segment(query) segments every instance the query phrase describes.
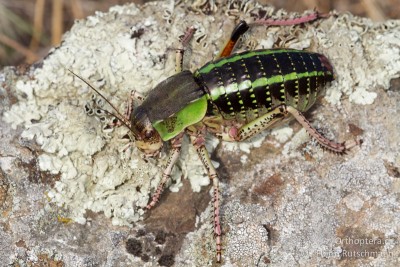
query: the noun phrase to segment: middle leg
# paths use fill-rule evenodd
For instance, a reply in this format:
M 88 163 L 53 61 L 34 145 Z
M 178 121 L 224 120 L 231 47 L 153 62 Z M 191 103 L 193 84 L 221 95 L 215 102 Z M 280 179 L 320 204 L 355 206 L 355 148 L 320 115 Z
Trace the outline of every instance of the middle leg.
M 286 118 L 288 115 L 283 104 L 258 118 L 244 125 L 236 122 L 232 120 L 224 121 L 223 117 L 208 117 L 203 120 L 204 125 L 207 127 L 208 131 L 212 133 L 222 140 L 232 142 L 239 142 L 247 139 L 261 132 L 266 129 L 271 128 Z
M 205 144 L 205 139 L 204 137 L 205 131 L 203 126 L 203 129 L 197 132 L 188 132 L 190 136 L 191 141 L 197 152 L 202 163 L 206 170 L 209 177 L 213 184 L 213 214 L 214 232 L 214 236 L 216 239 L 216 258 L 218 263 L 221 262 L 222 246 L 221 238 L 222 234 L 221 226 L 220 213 L 220 203 L 221 201 L 219 191 L 219 180 L 218 175 L 210 159 L 209 153 L 206 149 Z
M 186 31 L 184 35 L 180 38 L 180 47 L 176 49 L 175 67 L 175 71 L 176 73 L 180 73 L 183 69 L 183 59 L 185 50 L 193 36 L 196 31 L 197 30 L 193 27 L 189 27 Z
M 172 148 L 169 156 L 167 162 L 166 166 L 163 172 L 161 180 L 154 194 L 153 194 L 151 202 L 147 205 L 146 209 L 150 209 L 156 205 L 160 198 L 165 186 L 169 179 L 170 179 L 172 170 L 175 165 L 176 162 L 179 157 L 181 149 L 181 144 L 183 136 L 183 133 L 182 133 L 178 135 L 178 136 L 171 140 L 171 144 Z

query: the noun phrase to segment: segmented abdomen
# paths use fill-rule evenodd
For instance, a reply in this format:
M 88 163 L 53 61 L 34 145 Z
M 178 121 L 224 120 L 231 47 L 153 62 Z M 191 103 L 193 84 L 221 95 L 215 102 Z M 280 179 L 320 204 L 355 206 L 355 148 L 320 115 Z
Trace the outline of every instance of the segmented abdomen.
M 285 103 L 301 111 L 305 111 L 313 105 L 323 86 L 334 78 L 332 67 L 326 57 L 320 54 L 296 50 L 283 49 L 275 50 L 270 50 L 263 50 L 249 51 L 237 54 L 208 63 L 195 72 L 195 76 L 204 87 L 216 109 L 226 118 L 237 118 L 252 119 L 266 113 L 280 104 Z

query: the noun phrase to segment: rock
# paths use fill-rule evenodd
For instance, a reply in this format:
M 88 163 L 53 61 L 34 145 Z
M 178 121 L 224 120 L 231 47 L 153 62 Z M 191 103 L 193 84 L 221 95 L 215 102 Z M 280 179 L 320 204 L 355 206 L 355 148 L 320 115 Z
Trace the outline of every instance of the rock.
M 0 259 L 3 264 L 25 266 L 42 263 L 58 266 L 209 266 L 215 263 L 215 242 L 212 237 L 211 201 L 207 176 L 193 149 L 186 142 L 179 162 L 173 173 L 173 191 L 180 189 L 178 193 L 164 192 L 157 207 L 145 214 L 145 207 L 160 178 L 167 153 L 159 159 L 144 161 L 134 144 L 124 152 L 121 138 L 129 131 L 121 126 L 111 133 L 102 131 L 108 116 L 89 116 L 84 112 L 101 113 L 101 108 L 113 111 L 80 80 L 67 70 L 72 70 L 94 85 L 122 112 L 132 89 L 145 94 L 158 83 L 174 73 L 174 51 L 187 27 L 194 26 L 197 30 L 184 59 L 185 68 L 194 70 L 215 57 L 239 18 L 250 22 L 262 14 L 279 18 L 299 16 L 248 1 L 228 6 L 220 1 L 210 1 L 202 5 L 184 3 L 174 6 L 174 2 L 150 2 L 142 6 L 131 5 L 119 6 L 77 22 L 65 36 L 61 46 L 53 49 L 46 58 L 23 73 L 12 67 L 4 68 L 0 74 L 0 113 L 2 121 L 0 128 Z M 249 141 L 238 144 L 221 143 L 212 137 L 208 139 L 214 160 L 221 164 L 217 170 L 221 177 L 223 244 L 222 266 L 305 266 L 318 265 L 357 266 L 364 264 L 383 266 L 396 266 L 399 250 L 397 230 L 399 223 L 399 110 L 400 96 L 399 83 L 389 83 L 400 74 L 400 21 L 396 20 L 379 23 L 347 14 L 337 14 L 333 12 L 331 16 L 299 27 L 254 27 L 238 46 L 237 51 L 277 46 L 316 51 L 327 56 L 334 67 L 336 79 L 327 89 L 326 97 L 314 106 L 306 115 L 318 129 L 331 139 L 344 140 L 361 137 L 364 143 L 342 156 L 322 151 L 295 122 L 281 128 L 266 132 Z

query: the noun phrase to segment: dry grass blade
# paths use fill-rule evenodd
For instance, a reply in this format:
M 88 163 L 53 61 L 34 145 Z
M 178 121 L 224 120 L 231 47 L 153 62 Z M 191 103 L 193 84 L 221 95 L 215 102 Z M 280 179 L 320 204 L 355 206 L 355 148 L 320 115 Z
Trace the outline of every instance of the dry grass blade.
M 362 3 L 368 15 L 372 20 L 377 21 L 383 21 L 387 18 L 386 17 L 383 11 L 380 6 L 377 2 L 376 0 L 362 0 Z
M 63 0 L 53 0 L 52 3 L 52 28 L 51 32 L 52 32 L 51 36 L 52 36 L 51 40 L 51 44 L 54 46 L 58 45 L 60 43 L 63 32 Z
M 32 50 L 25 47 L 16 41 L 0 33 L 0 43 L 1 43 L 12 48 L 16 51 L 17 51 L 33 61 L 38 60 L 39 58 L 39 56 L 32 51 Z
M 52 0 L 48 1 L 44 0 L 17 0 L 13 1 L 7 0 L 0 0 L 0 34 L 20 43 L 20 46 L 14 50 L 14 44 L 9 47 L 2 43 L 0 49 L 0 65 L 16 65 L 25 60 L 28 64 L 34 62 L 37 55 L 44 56 L 48 48 L 59 44 L 63 33 L 66 30 L 73 24 L 74 19 L 81 19 L 97 10 L 104 11 L 113 5 L 131 2 L 138 4 L 142 4 L 149 1 L 141 0 L 127 0 L 91 1 L 71 0 L 67 1 L 59 0 Z M 322 13 L 326 13 L 333 9 L 343 12 L 348 11 L 358 15 L 371 17 L 375 21 L 383 21 L 388 18 L 395 19 L 399 17 L 400 11 L 400 0 L 328 0 L 304 0 L 294 1 L 272 0 L 256 0 L 264 4 L 271 4 L 279 8 L 283 8 L 289 11 L 294 11 L 301 12 L 307 9 L 316 9 Z M 25 47 L 29 47 L 32 53 L 28 54 L 25 52 L 21 53 Z M 10 43 L 7 38 L 6 43 Z M 47 39 L 51 36 L 51 40 Z M 31 57 L 28 55 L 35 55 Z
M 34 17 L 33 26 L 33 30 L 31 42 L 29 48 L 30 49 L 32 53 L 34 53 L 38 50 L 40 42 L 41 37 L 43 33 L 43 22 L 44 14 L 45 0 L 37 0 L 35 4 Z M 35 61 L 37 59 L 34 57 L 27 56 L 26 61 L 27 63 L 31 63 Z
M 79 19 L 84 18 L 84 14 L 81 1 L 79 0 L 72 0 L 70 1 L 71 7 L 71 9 L 73 16 L 75 19 Z

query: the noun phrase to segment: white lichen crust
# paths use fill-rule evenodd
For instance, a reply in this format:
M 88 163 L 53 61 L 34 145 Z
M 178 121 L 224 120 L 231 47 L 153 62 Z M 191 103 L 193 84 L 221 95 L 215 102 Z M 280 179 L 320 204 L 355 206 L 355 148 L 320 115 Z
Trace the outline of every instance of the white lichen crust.
M 30 76 L 21 78 L 14 87 L 19 101 L 4 113 L 2 120 L 23 129 L 22 137 L 36 142 L 42 148 L 37 162 L 41 170 L 61 177 L 47 194 L 51 200 L 69 211 L 69 217 L 80 223 L 86 223 L 86 210 L 104 213 L 116 225 L 129 225 L 141 219 L 150 196 L 158 184 L 168 149 L 163 152 L 160 159 L 143 160 L 134 143 L 128 148 L 121 138 L 129 131 L 122 126 L 109 133 L 103 131 L 104 123 L 95 116 L 88 116 L 84 110 L 84 105 L 92 100 L 93 91 L 68 71 L 70 69 L 91 83 L 123 113 L 132 89 L 144 95 L 158 83 L 174 73 L 175 49 L 179 44 L 179 37 L 192 25 L 197 30 L 185 57 L 184 66 L 193 71 L 215 57 L 239 19 L 251 22 L 261 13 L 276 18 L 288 18 L 300 15 L 261 6 L 254 1 L 198 1 L 192 4 L 181 1 L 176 6 L 174 1 L 148 2 L 140 7 L 133 4 L 113 7 L 106 13 L 100 13 L 78 21 L 66 35 L 60 47 L 54 48 L 41 64 L 32 69 Z M 307 266 L 309 258 L 318 258 L 316 247 L 321 245 L 323 251 L 336 251 L 341 249 L 335 245 L 329 246 L 327 240 L 334 235 L 336 221 L 326 215 L 342 202 L 352 211 L 359 211 L 365 202 L 370 201 L 371 188 L 362 192 L 364 184 L 373 183 L 377 187 L 390 188 L 390 182 L 381 159 L 367 158 L 368 153 L 387 151 L 384 160 L 399 165 L 400 161 L 395 145 L 386 148 L 388 143 L 399 145 L 397 137 L 383 137 L 378 133 L 371 133 L 373 129 L 369 122 L 372 118 L 360 117 L 360 126 L 365 132 L 365 141 L 356 159 L 349 158 L 347 163 L 330 168 L 327 163 L 319 162 L 322 155 L 318 154 L 316 162 L 297 162 L 303 156 L 297 150 L 307 139 L 304 131 L 294 133 L 290 126 L 273 131 L 276 141 L 272 143 L 276 148 L 287 141 L 280 156 L 273 156 L 265 163 L 254 166 L 254 174 L 243 174 L 242 180 L 232 182 L 222 188 L 246 185 L 249 189 L 254 180 L 272 176 L 274 167 L 286 162 L 296 173 L 283 169 L 281 175 L 286 182 L 283 195 L 290 195 L 291 199 L 276 203 L 276 209 L 268 219 L 259 205 L 240 205 L 235 202 L 222 208 L 230 229 L 229 234 L 223 236 L 227 266 L 238 263 L 255 266 L 266 252 L 277 267 L 282 263 Z M 400 21 L 388 21 L 380 24 L 348 14 L 333 14 L 329 17 L 310 23 L 303 27 L 255 27 L 248 32 L 238 46 L 237 50 L 265 49 L 278 46 L 319 52 L 328 57 L 334 67 L 336 79 L 327 89 L 326 100 L 337 110 L 330 118 L 351 117 L 352 110 L 361 109 L 379 99 L 376 88 L 388 89 L 392 79 L 400 76 Z M 208 183 L 208 178 L 193 149 L 184 144 L 184 151 L 173 173 L 174 191 L 179 189 L 181 176 L 190 179 L 193 190 L 198 191 Z M 246 151 L 251 158 L 251 148 L 261 146 L 263 139 L 271 132 L 266 132 L 249 141 L 238 144 L 222 144 L 224 149 Z M 270 239 L 263 225 L 272 221 L 276 222 L 275 230 L 279 232 L 280 243 L 274 247 L 265 244 Z M 197 242 L 187 241 L 183 244 L 202 244 L 203 238 L 212 232 L 202 224 L 199 235 L 190 234 Z M 362 193 L 341 198 L 340 191 L 334 190 L 341 185 L 348 190 L 359 189 Z M 323 114 L 318 114 L 313 117 L 325 128 L 334 125 L 335 121 L 327 123 Z M 355 175 L 364 171 L 356 162 L 368 162 L 369 177 Z M 381 199 L 378 206 L 383 208 L 394 203 L 393 195 Z M 324 237 L 312 232 L 314 225 L 305 223 L 304 218 L 308 221 L 320 220 L 318 229 Z M 315 215 L 310 211 L 320 209 L 318 200 L 326 198 L 331 202 Z M 371 218 L 382 231 L 390 232 L 377 218 Z M 212 259 L 205 259 L 198 250 L 198 259 L 203 259 L 202 264 L 211 264 Z M 210 256 L 214 245 L 210 237 L 207 241 L 210 247 L 206 254 Z M 233 187 L 222 195 L 238 194 Z M 243 218 L 235 223 L 235 213 L 240 213 Z M 296 235 L 306 236 L 311 239 L 292 239 Z M 250 162 L 247 157 L 242 157 L 243 166 Z M 322 170 L 314 170 L 315 164 L 323 165 Z M 213 149 L 219 141 L 211 139 Z M 183 253 L 197 248 L 185 247 Z M 268 207 L 271 199 L 267 197 L 264 201 Z M 304 213 L 300 212 L 306 206 L 311 208 Z M 328 264 L 322 257 L 317 262 Z M 257 215 L 252 218 L 246 209 Z M 265 171 L 261 178 L 255 174 Z M 312 182 L 315 177 L 324 181 Z M 395 116 L 397 109 L 387 116 Z M 319 199 L 311 199 L 310 192 Z M 313 242 L 301 247 L 302 242 Z M 103 105 L 107 110 L 113 111 L 109 106 Z M 246 237 L 252 239 L 246 244 Z M 348 181 L 350 187 L 343 185 Z M 182 260 L 182 266 L 188 261 Z

